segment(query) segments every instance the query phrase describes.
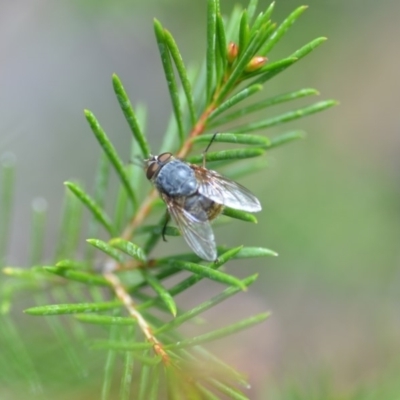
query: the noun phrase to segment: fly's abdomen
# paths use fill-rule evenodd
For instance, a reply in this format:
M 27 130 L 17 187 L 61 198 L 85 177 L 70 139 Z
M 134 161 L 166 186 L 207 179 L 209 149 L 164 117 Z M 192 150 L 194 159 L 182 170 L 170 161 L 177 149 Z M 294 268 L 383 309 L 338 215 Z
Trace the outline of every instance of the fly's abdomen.
M 200 221 L 211 220 L 217 217 L 221 212 L 224 206 L 218 204 L 202 195 L 197 193 L 185 199 L 184 205 L 184 209 Z
M 155 184 L 160 191 L 170 196 L 188 196 L 192 195 L 197 191 L 198 185 L 194 172 L 187 164 L 179 160 L 175 160 L 166 164 L 162 167 L 155 180 Z

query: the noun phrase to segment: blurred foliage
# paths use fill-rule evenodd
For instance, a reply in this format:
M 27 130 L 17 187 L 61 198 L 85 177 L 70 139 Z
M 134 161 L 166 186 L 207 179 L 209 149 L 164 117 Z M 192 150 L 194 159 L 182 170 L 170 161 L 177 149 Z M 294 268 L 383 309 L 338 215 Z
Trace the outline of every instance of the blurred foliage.
M 263 171 L 246 180 L 250 187 L 265 178 L 263 202 L 265 213 L 259 217 L 252 242 L 259 244 L 266 243 L 279 252 L 280 257 L 274 260 L 275 267 L 262 274 L 255 286 L 258 295 L 274 312 L 268 330 L 276 333 L 265 339 L 266 345 L 274 348 L 272 354 L 253 349 L 254 358 L 246 361 L 245 357 L 235 363 L 245 370 L 257 369 L 261 374 L 252 373 L 255 382 L 265 382 L 264 391 L 278 398 L 290 398 L 292 391 L 299 398 L 358 398 L 396 398 L 398 391 L 398 325 L 397 321 L 398 285 L 399 192 L 396 131 L 397 126 L 391 104 L 397 104 L 394 89 L 397 81 L 391 67 L 397 65 L 392 38 L 396 31 L 394 21 L 398 5 L 393 2 L 309 1 L 310 7 L 301 22 L 274 51 L 274 55 L 291 51 L 312 32 L 321 31 L 330 38 L 326 47 L 313 55 L 314 62 L 303 63 L 269 83 L 271 92 L 296 88 L 300 75 L 307 86 L 312 84 L 342 100 L 342 106 L 333 112 L 301 123 L 311 135 L 308 141 L 268 154 L 268 175 Z M 33 328 L 32 318 L 23 316 L 14 321 L 23 336 L 26 348 L 35 353 L 32 358 L 38 371 L 45 370 L 55 385 L 63 383 L 55 378 L 69 379 L 78 388 L 86 387 L 87 378 L 80 381 L 71 368 L 66 375 L 56 368 L 47 367 L 64 358 L 51 336 L 43 338 L 42 323 Z M 35 187 L 42 181 L 41 173 L 35 173 L 43 161 L 56 162 L 58 172 L 68 163 L 68 174 L 75 167 L 84 174 L 88 161 L 78 162 L 79 152 L 88 150 L 83 146 L 78 150 L 72 166 L 69 157 L 65 160 L 52 149 L 52 155 L 36 157 L 29 140 L 25 141 L 30 151 L 18 157 L 20 192 L 27 198 L 44 191 Z M 172 20 L 190 21 L 191 32 L 201 29 L 185 10 L 200 5 L 196 11 L 205 13 L 203 3 L 166 3 L 162 12 Z M 127 23 L 134 19 L 140 2 L 121 8 L 116 1 L 114 10 L 109 2 L 103 15 L 126 16 Z M 190 34 L 177 21 L 179 45 L 192 57 L 200 53 Z M 103 359 L 98 352 L 85 352 L 83 347 L 80 352 L 88 363 L 89 377 L 102 376 L 99 366 Z M 238 230 L 219 228 L 228 242 L 236 243 L 242 240 L 241 222 L 236 222 Z M 298 5 L 298 1 L 278 2 L 276 20 Z M 13 365 L 17 351 L 15 346 L 2 348 L 6 349 L 0 365 Z M 13 232 L 26 231 L 26 215 L 21 200 L 18 208 L 19 224 Z M 64 151 L 74 131 L 80 131 L 76 125 L 56 141 Z M 14 311 L 27 308 L 31 303 L 22 292 L 14 302 Z M 24 237 L 14 235 L 13 243 L 18 242 L 18 260 L 22 261 Z M 319 371 L 327 365 L 331 379 L 321 379 L 329 384 L 318 384 Z M 263 264 L 256 260 L 246 266 L 249 272 L 259 271 Z M 138 13 L 135 27 L 151 17 Z M 102 9 L 86 9 L 93 21 Z M 89 29 L 106 37 L 113 35 L 110 31 L 96 31 L 89 23 Z M 73 94 L 66 93 L 65 101 L 59 109 L 65 109 Z M 88 2 L 75 2 L 78 14 Z M 16 382 L 22 375 L 16 365 L 13 369 Z M 271 375 L 276 375 L 276 387 L 272 390 Z M 92 39 L 90 51 L 96 51 L 96 40 Z M 45 354 L 39 347 L 37 341 L 49 349 Z M 26 97 L 17 91 L 19 104 Z M 23 177 L 24 168 L 29 171 L 29 180 Z M 58 186 L 49 179 L 43 185 Z M 299 379 L 306 370 L 310 378 Z M 55 223 L 50 214 L 47 226 Z M 137 81 L 129 92 L 136 93 Z M 49 28 L 41 21 L 48 37 Z M 258 357 L 265 362 L 262 366 L 257 363 Z M 32 325 L 29 337 L 25 328 Z M 121 66 L 108 68 L 114 70 L 121 71 Z M 230 10 L 225 1 L 222 10 Z M 93 378 L 94 392 L 98 382 Z M 340 68 L 345 59 L 347 68 Z M 162 114 L 163 106 L 155 109 Z M 99 48 L 103 56 L 104 43 Z M 379 25 L 379 31 L 370 28 Z
M 253 258 L 276 255 L 272 250 L 256 247 L 243 247 L 219 249 L 217 260 L 203 264 L 197 255 L 177 254 L 162 258 L 149 258 L 163 231 L 164 218 L 156 225 L 147 226 L 145 221 L 151 213 L 158 214 L 155 188 L 145 197 L 141 196 L 142 175 L 135 166 L 125 166 L 116 149 L 91 111 L 84 111 L 88 122 L 104 153 L 99 160 L 93 196 L 78 182 L 68 181 L 60 232 L 53 262 L 43 264 L 46 203 L 38 199 L 33 205 L 30 269 L 6 266 L 3 272 L 12 278 L 3 285 L 2 301 L 4 342 L 12 341 L 10 348 L 15 348 L 15 358 L 32 393 L 46 390 L 32 357 L 9 313 L 13 298 L 21 291 L 32 295 L 38 305 L 25 310 L 26 314 L 46 317 L 56 341 L 78 378 L 90 375 L 82 353 L 71 341 L 70 334 L 80 344 L 88 342 L 93 350 L 106 350 L 105 369 L 101 399 L 114 398 L 115 379 L 120 379 L 119 398 L 160 398 L 166 396 L 192 398 L 219 398 L 218 393 L 240 399 L 248 398 L 240 389 L 249 387 L 242 375 L 199 345 L 229 335 L 264 321 L 270 314 L 262 313 L 194 337 L 185 338 L 177 329 L 186 322 L 196 322 L 198 315 L 247 288 L 257 279 L 257 273 L 242 280 L 218 269 L 230 260 Z M 265 83 L 288 68 L 324 42 L 325 38 L 315 39 L 283 59 L 269 63 L 266 56 L 306 8 L 298 7 L 279 25 L 270 20 L 274 2 L 263 12 L 256 14 L 257 1 L 251 1 L 248 9 L 234 8 L 230 19 L 223 21 L 218 0 L 209 0 L 207 16 L 207 48 L 205 61 L 195 80 L 189 75 L 174 39 L 156 19 L 154 27 L 173 110 L 173 117 L 165 134 L 163 146 L 169 150 L 176 149 L 177 157 L 184 158 L 190 154 L 196 137 L 229 124 L 229 132 L 218 135 L 216 142 L 254 146 L 207 153 L 205 160 L 212 165 L 226 167 L 239 160 L 263 156 L 265 151 L 303 137 L 302 132 L 290 131 L 269 139 L 247 133 L 289 122 L 329 108 L 336 104 L 333 100 L 322 101 L 268 118 L 255 117 L 237 126 L 238 119 L 271 106 L 316 94 L 316 90 L 297 91 L 254 102 L 248 107 L 241 107 L 239 113 L 229 111 L 260 91 Z M 113 85 L 118 102 L 132 132 L 131 158 L 150 158 L 150 148 L 145 135 L 145 110 L 140 106 L 136 114 L 119 77 L 113 75 Z M 181 310 L 173 297 L 204 279 L 210 279 L 228 286 L 224 291 L 191 309 Z M 5 245 L 9 232 L 14 177 L 13 164 L 6 159 L 3 163 L 2 196 L 1 208 L 4 222 L 1 236 L 4 242 L 0 259 L 5 260 Z M 83 230 L 82 217 L 83 206 L 91 214 L 88 244 L 105 253 L 100 275 L 92 251 L 86 251 L 86 258 L 76 258 Z M 114 215 L 120 215 L 115 222 L 104 207 L 111 168 L 115 171 L 120 182 Z M 246 175 L 260 169 L 260 163 L 248 161 L 235 170 L 225 170 L 228 175 Z M 96 339 L 90 338 L 81 323 L 104 327 L 106 335 Z M 224 215 L 250 222 L 257 222 L 255 217 L 245 212 L 226 209 Z M 192 274 L 171 287 L 165 286 L 164 281 L 172 276 L 178 276 L 182 270 Z M 74 313 L 77 319 L 68 321 L 71 331 L 64 329 L 61 319 L 48 317 Z M 107 233 L 108 241 L 97 238 L 101 227 Z M 145 239 L 136 239 L 135 232 L 139 227 Z M 190 157 L 189 162 L 202 163 L 202 157 Z M 173 319 L 158 316 L 159 311 L 172 315 Z M 11 383 L 13 376 L 7 367 L 7 380 Z M 143 292 L 147 288 L 153 289 L 153 295 Z M 209 135 L 206 141 L 211 141 L 216 137 Z M 168 229 L 174 236 L 180 232 Z M 126 227 L 119 233 L 121 224 Z

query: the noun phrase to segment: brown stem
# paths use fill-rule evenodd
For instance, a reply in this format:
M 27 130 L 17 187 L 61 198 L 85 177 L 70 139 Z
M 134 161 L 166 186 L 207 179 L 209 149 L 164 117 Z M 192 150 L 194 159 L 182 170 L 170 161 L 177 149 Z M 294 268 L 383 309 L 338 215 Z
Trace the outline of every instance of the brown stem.
M 161 356 L 165 364 L 169 364 L 169 358 L 162 345 L 153 334 L 151 328 L 147 322 L 143 317 L 136 309 L 135 305 L 131 297 L 125 288 L 116 274 L 111 272 L 107 272 L 102 275 L 106 278 L 110 284 L 118 299 L 122 302 L 129 313 L 137 322 L 139 326 L 146 338 L 153 346 L 153 348 L 156 354 Z
M 123 232 L 121 236 L 124 240 L 130 240 L 136 228 L 141 225 L 141 224 L 150 212 L 152 208 L 152 204 L 158 195 L 157 191 L 153 188 L 142 204 L 135 216 L 132 219 Z
M 161 356 L 164 363 L 169 364 L 169 358 L 161 343 L 153 334 L 150 326 L 140 313 L 136 309 L 135 305 L 130 295 L 116 274 L 120 267 L 116 264 L 114 269 L 103 272 L 104 278 L 108 280 L 115 294 L 124 305 L 129 314 L 136 320 L 147 340 L 151 343 L 156 354 Z M 158 195 L 157 191 L 153 188 L 148 195 L 135 215 L 131 220 L 122 233 L 121 238 L 129 241 L 132 237 L 136 228 L 140 226 L 152 210 L 153 204 Z M 184 158 L 188 155 L 193 145 L 192 139 L 198 136 L 204 132 L 208 118 L 216 106 L 215 100 L 218 95 L 218 90 L 215 91 L 213 101 L 202 114 L 190 133 L 187 140 L 183 144 L 181 148 L 177 153 L 177 157 Z

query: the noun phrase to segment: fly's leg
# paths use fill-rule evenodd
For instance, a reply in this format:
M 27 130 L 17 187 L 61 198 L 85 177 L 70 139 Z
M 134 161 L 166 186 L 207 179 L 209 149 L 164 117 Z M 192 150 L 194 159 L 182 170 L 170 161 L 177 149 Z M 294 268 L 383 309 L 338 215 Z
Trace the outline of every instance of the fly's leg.
M 202 152 L 203 158 L 203 168 L 205 168 L 206 162 L 206 155 L 208 151 L 215 139 L 218 134 L 218 132 L 214 133 L 209 143 L 203 153 Z
M 168 224 L 170 220 L 170 215 L 167 210 L 165 215 L 165 219 L 162 231 L 162 237 L 164 242 L 167 242 L 165 235 L 166 235 L 166 231 L 168 226 Z

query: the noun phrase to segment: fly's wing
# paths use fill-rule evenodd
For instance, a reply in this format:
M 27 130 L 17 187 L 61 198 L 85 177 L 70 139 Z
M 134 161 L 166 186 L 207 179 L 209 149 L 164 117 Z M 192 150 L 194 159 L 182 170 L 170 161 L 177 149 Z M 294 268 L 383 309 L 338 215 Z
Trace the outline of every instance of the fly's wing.
M 241 185 L 221 175 L 214 171 L 196 166 L 193 167 L 199 186 L 199 191 L 201 194 L 217 203 L 231 208 L 248 212 L 257 212 L 261 210 L 261 205 L 258 199 L 247 189 Z
M 217 258 L 216 246 L 213 232 L 209 221 L 205 212 L 201 210 L 197 210 L 197 215 L 195 216 L 184 209 L 182 205 L 163 195 L 164 200 L 166 203 L 170 214 L 179 228 L 182 235 L 189 246 L 198 256 L 207 261 L 215 261 Z

